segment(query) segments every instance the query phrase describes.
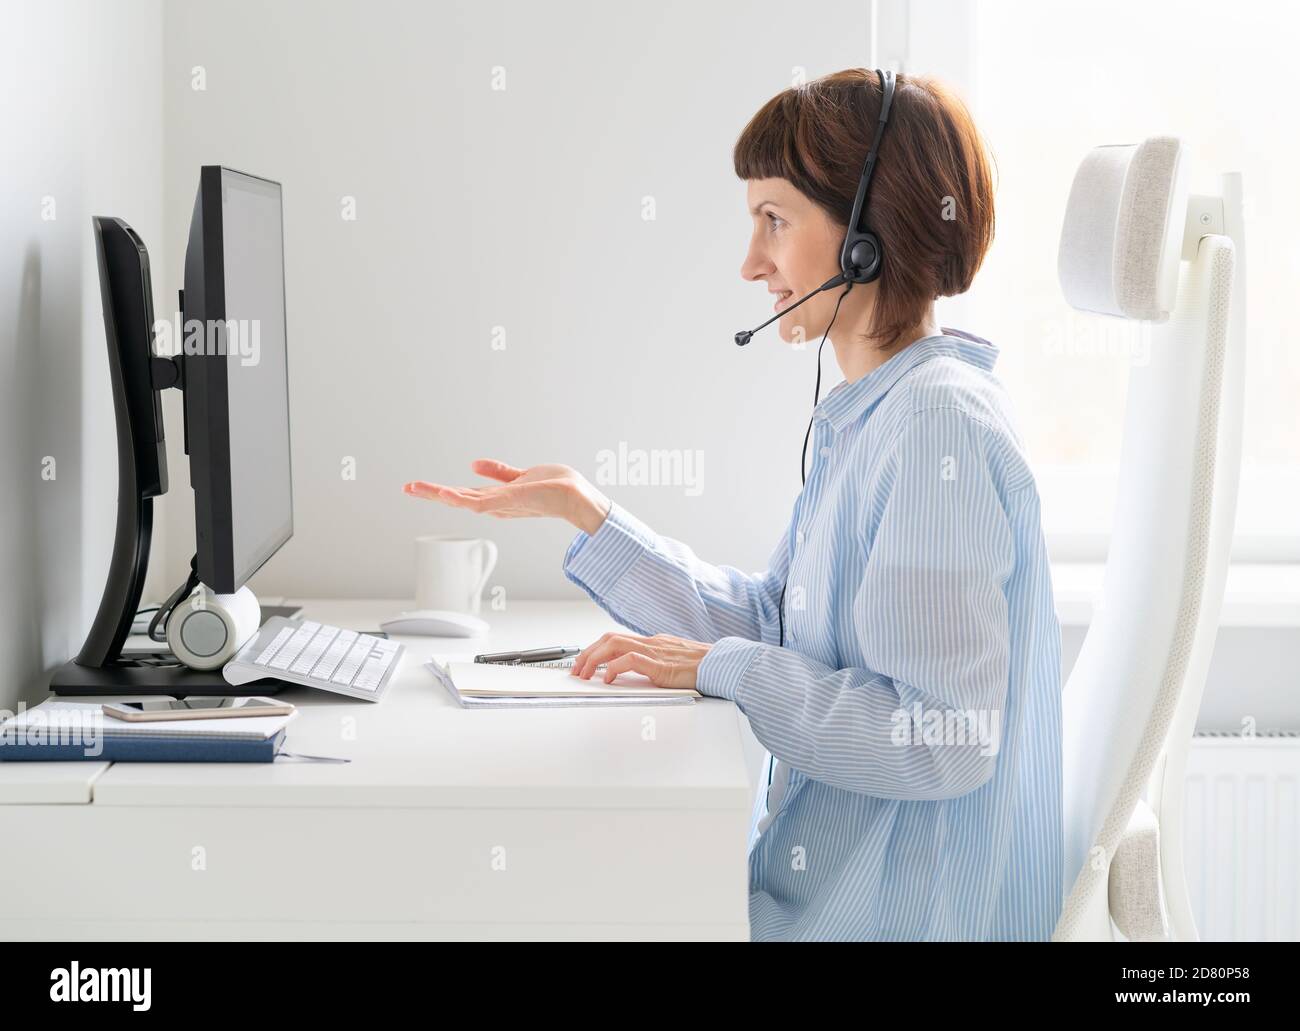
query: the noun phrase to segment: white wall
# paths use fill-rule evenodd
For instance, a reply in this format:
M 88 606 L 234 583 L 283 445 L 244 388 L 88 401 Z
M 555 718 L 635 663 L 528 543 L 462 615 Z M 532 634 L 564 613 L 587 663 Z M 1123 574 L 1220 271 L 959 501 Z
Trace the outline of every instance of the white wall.
M 200 164 L 222 163 L 283 181 L 284 191 L 296 531 L 293 539 L 252 581 L 259 594 L 410 596 L 412 538 L 428 532 L 487 533 L 502 545 L 494 582 L 516 597 L 580 597 L 559 571 L 570 528 L 552 522 L 491 520 L 408 498 L 399 489 L 410 478 L 466 483 L 470 459 L 493 455 L 516 464 L 563 461 L 594 477 L 601 448 L 684 449 L 704 452 L 702 494 L 688 498 L 683 487 L 609 487 L 608 492 L 662 532 L 686 539 L 703 557 L 752 570 L 764 569 L 799 485 L 799 451 L 812 400 L 815 345 L 795 354 L 766 333 L 741 352 L 731 336 L 770 313 L 766 293 L 738 277 L 749 230 L 742 185 L 731 171 L 730 148 L 747 119 L 803 65 L 809 77 L 870 61 L 866 0 L 628 5 L 601 3 L 175 3 L 165 7 L 166 238 L 173 277 L 166 292 L 171 312 Z M 168 503 L 170 576 L 180 579 L 192 549 L 192 502 L 180 475 Z M 828 346 L 824 391 L 840 379 Z M 340 217 L 344 196 L 356 197 L 356 221 Z M 641 219 L 644 196 L 656 199 L 656 220 Z M 492 90 L 493 66 L 505 68 L 505 91 Z M 505 350 L 492 350 L 494 326 L 505 327 Z M 194 67 L 205 70 L 206 90 L 192 89 Z M 356 480 L 341 475 L 347 458 L 356 461 Z
M 156 266 L 164 260 L 161 237 L 161 12 L 158 0 L 118 0 L 111 7 L 91 2 L 26 0 L 0 6 L 0 121 L 8 135 L 0 170 L 0 348 L 4 366 L 0 385 L 0 546 L 0 709 L 43 697 L 46 674 L 78 651 L 99 601 L 112 549 L 117 481 L 114 424 L 97 271 L 90 221 L 92 214 L 121 215 L 144 235 Z

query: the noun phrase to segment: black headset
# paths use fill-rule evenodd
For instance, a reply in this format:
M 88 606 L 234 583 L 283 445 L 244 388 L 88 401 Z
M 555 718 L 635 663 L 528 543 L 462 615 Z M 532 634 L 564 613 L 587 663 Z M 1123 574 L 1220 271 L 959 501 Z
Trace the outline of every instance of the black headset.
M 855 284 L 872 282 L 879 277 L 883 266 L 883 253 L 880 240 L 874 232 L 861 226 L 880 143 L 888 121 L 893 99 L 895 84 L 893 71 L 877 71 L 882 91 L 881 106 L 875 135 L 864 164 L 840 257 L 841 268 L 844 281 Z
M 883 93 L 875 134 L 864 163 L 840 255 L 840 272 L 810 293 L 753 329 L 737 332 L 734 339 L 738 346 L 746 345 L 755 333 L 801 305 L 819 293 L 846 283 L 852 285 L 869 283 L 879 278 L 883 268 L 884 257 L 882 244 L 875 232 L 862 227 L 861 222 L 867 206 L 868 195 L 881 141 L 890 115 L 895 87 L 895 80 L 893 71 L 875 70 Z
M 846 284 L 822 340 L 823 346 L 837 315 L 840 304 L 853 285 L 869 283 L 879 278 L 883 269 L 884 257 L 882 244 L 875 232 L 861 226 L 880 145 L 890 114 L 895 88 L 894 72 L 876 69 L 876 74 L 883 94 L 875 133 L 864 163 L 840 255 L 840 272 L 816 289 L 752 330 L 737 332 L 734 343 L 743 347 L 755 333 L 819 293 Z M 782 590 L 778 606 L 780 646 L 784 647 L 784 601 L 788 581 Z M 806 454 L 812 427 L 811 417 L 804 441 L 800 468 L 801 482 L 806 482 Z M 820 393 L 821 349 L 819 345 L 817 378 L 815 387 L 814 408 L 818 402 Z

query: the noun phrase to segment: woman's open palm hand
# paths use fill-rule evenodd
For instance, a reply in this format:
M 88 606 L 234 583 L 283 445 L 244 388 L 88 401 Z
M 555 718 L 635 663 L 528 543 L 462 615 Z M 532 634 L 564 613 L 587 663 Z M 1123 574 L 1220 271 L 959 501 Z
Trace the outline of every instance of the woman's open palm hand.
M 609 500 L 592 486 L 577 470 L 562 464 L 543 464 L 521 469 L 493 459 L 478 459 L 471 464 L 472 471 L 499 483 L 485 486 L 452 486 L 423 481 L 408 482 L 403 489 L 407 494 L 503 518 L 544 517 L 561 518 L 590 533 L 599 527 L 609 507 Z

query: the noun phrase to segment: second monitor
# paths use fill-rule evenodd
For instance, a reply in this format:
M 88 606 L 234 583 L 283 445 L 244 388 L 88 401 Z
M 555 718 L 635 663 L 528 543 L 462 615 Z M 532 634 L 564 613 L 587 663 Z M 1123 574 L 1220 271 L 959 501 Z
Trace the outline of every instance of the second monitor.
M 203 329 L 205 349 L 196 356 L 185 343 L 186 443 L 194 492 L 197 578 L 217 594 L 235 593 L 293 534 L 281 184 L 220 166 L 203 166 L 192 218 L 184 269 L 183 322 L 187 338 L 194 326 Z

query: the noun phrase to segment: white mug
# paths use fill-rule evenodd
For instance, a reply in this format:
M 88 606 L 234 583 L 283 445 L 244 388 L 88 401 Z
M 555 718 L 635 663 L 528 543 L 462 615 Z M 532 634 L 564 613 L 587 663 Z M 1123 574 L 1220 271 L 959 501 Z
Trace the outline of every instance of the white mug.
M 416 538 L 416 609 L 446 610 L 478 615 L 481 605 L 481 594 L 497 562 L 498 548 L 492 540 L 431 535 Z

